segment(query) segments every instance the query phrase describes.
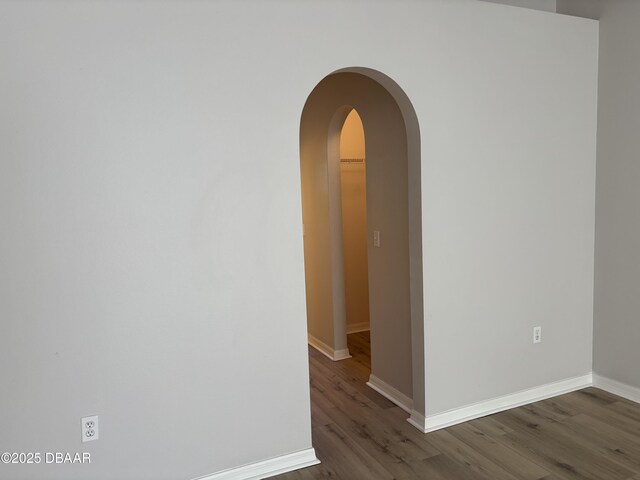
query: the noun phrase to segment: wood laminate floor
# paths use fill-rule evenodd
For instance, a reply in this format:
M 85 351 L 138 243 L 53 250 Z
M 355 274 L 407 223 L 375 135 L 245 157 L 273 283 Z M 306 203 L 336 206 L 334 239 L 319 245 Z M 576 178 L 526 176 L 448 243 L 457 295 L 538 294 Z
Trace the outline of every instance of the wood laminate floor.
M 365 385 L 370 369 L 368 333 L 349 335 L 349 346 L 353 358 L 334 363 L 313 349 L 309 348 L 313 444 L 322 464 L 275 477 L 280 480 L 332 479 L 341 480 L 399 480 L 422 479 L 445 480 L 640 480 L 640 405 L 594 388 L 590 388 L 535 403 L 424 435 L 406 422 L 406 413 Z

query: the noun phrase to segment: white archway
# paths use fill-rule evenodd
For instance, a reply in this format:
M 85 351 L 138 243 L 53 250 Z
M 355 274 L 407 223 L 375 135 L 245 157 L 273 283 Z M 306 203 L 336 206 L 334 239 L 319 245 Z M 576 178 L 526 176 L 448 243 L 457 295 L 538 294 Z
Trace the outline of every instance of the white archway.
M 410 423 L 419 424 L 425 412 L 424 345 L 424 318 L 423 314 L 420 137 L 417 117 L 407 96 L 393 80 L 378 71 L 358 67 L 339 70 L 324 78 L 309 95 L 301 117 L 300 146 L 305 248 L 305 273 L 307 292 L 307 311 L 310 342 L 335 360 L 347 357 L 341 214 L 339 156 L 340 132 L 346 116 L 354 107 L 361 116 L 367 140 L 367 206 L 368 226 L 370 305 L 372 336 L 372 371 L 370 385 L 383 393 L 411 414 Z M 373 248 L 373 230 L 381 231 L 381 246 Z

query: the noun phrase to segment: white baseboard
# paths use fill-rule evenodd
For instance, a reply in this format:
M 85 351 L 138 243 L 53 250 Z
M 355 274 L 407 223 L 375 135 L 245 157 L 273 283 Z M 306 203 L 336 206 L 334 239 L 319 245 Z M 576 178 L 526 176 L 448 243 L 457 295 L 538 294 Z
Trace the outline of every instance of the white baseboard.
M 594 373 L 593 378 L 593 386 L 595 387 L 637 403 L 640 403 L 640 388 L 629 385 Z
M 414 410 L 410 411 L 410 416 L 406 421 L 419 430 L 423 433 L 427 433 L 426 430 L 426 420 L 425 416 L 418 412 Z
M 351 358 L 348 348 L 346 349 L 335 350 L 331 347 L 317 338 L 310 334 L 308 334 L 308 344 L 329 358 L 334 361 L 345 360 L 343 359 Z
M 407 412 L 411 414 L 413 402 L 411 398 L 410 398 L 393 387 L 372 374 L 371 374 L 367 383 L 368 386 Z
M 409 423 L 424 433 L 430 432 L 489 415 L 592 386 L 640 404 L 640 388 L 591 373 L 585 375 L 547 384 L 504 396 L 454 409 L 438 414 L 426 417 L 411 408 L 412 400 L 387 383 L 371 374 L 367 385 L 406 411 L 410 413 Z M 193 480 L 257 480 L 319 464 L 313 448 L 302 451 L 200 477 Z M 309 334 L 309 344 L 323 353 L 333 359 L 330 355 L 311 342 L 313 337 Z M 319 342 L 321 346 L 327 347 L 325 343 Z
M 415 411 L 408 421 L 414 426 L 425 433 L 434 431 L 485 416 L 514 408 L 531 403 L 585 388 L 593 385 L 593 374 L 584 375 L 555 382 L 496 398 L 461 407 L 437 414 L 423 417 Z
M 346 333 L 349 334 L 357 333 L 366 331 L 370 331 L 370 326 L 369 322 L 359 322 L 361 323 L 347 324 L 346 329 Z
M 321 463 L 316 457 L 313 447 L 305 450 L 281 456 L 271 459 L 223 471 L 209 475 L 203 476 L 192 480 L 257 480 L 315 465 Z

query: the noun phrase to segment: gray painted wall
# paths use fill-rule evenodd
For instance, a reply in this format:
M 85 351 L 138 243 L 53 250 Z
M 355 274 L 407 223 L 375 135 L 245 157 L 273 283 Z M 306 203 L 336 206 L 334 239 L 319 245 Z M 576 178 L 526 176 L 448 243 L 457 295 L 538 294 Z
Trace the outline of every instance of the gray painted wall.
M 5 466 L 0 475 L 15 479 L 187 479 L 311 447 L 310 432 L 298 134 L 303 104 L 314 87 L 326 74 L 353 64 L 379 69 L 400 84 L 414 104 L 422 132 L 423 172 L 409 180 L 422 182 L 427 408 L 432 413 L 584 373 L 591 370 L 593 205 L 597 27 L 594 22 L 474 1 L 343 2 L 338 16 L 333 2 L 193 2 L 0 2 L 0 223 L 0 376 L 5 384 L 0 402 L 0 446 L 11 451 L 90 451 L 95 461 L 89 466 Z M 96 443 L 80 444 L 80 416 L 100 414 L 101 438 Z M 544 343 L 531 345 L 531 327 L 542 323 Z
M 640 2 L 612 0 L 604 2 L 600 22 L 600 58 L 596 228 L 594 368 L 596 373 L 640 388 L 640 351 L 638 347 L 640 336 L 640 324 L 638 317 L 640 310 L 640 257 L 637 251 L 640 244 L 640 218 L 637 213 L 640 202 L 640 137 L 637 132 L 640 121 L 640 59 L 637 53 L 640 46 Z
M 562 14 L 587 18 L 594 19 L 599 19 L 600 13 L 602 6 L 602 0 L 481 0 L 490 2 L 551 12 L 556 12 Z
M 556 9 L 557 13 L 593 19 L 599 19 L 603 3 L 603 0 L 557 0 L 557 5 Z
M 556 0 L 483 0 L 488 2 L 508 5 L 552 12 L 556 12 Z
M 423 150 L 422 172 L 425 305 L 426 408 L 428 415 L 550 382 L 589 373 L 592 368 L 593 285 L 597 68 L 598 25 L 596 21 L 482 2 L 473 2 L 479 12 L 492 11 L 497 19 L 509 17 L 509 22 L 493 24 L 471 42 L 460 32 L 473 31 L 482 23 L 471 13 L 458 21 L 456 31 L 460 38 L 440 53 L 448 68 L 435 68 L 422 88 L 439 94 L 415 104 L 420 120 Z M 532 345 L 532 327 L 542 325 L 544 342 Z M 471 57 L 459 53 L 462 44 Z M 441 112 L 436 118 L 428 112 Z

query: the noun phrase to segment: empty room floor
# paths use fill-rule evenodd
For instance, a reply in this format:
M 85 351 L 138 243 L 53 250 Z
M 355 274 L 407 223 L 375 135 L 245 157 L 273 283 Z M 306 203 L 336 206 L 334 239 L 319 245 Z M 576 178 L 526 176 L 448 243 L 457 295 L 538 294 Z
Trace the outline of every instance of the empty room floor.
M 313 443 L 321 465 L 274 477 L 283 480 L 302 480 L 326 478 L 345 480 L 375 480 L 380 479 L 489 480 L 508 479 L 539 480 L 565 479 L 640 480 L 640 405 L 594 388 L 589 388 L 486 417 L 424 435 L 406 422 L 406 413 L 365 385 L 370 371 L 369 338 L 367 333 L 349 335 L 349 348 L 354 358 L 333 362 L 312 348 L 309 349 Z

